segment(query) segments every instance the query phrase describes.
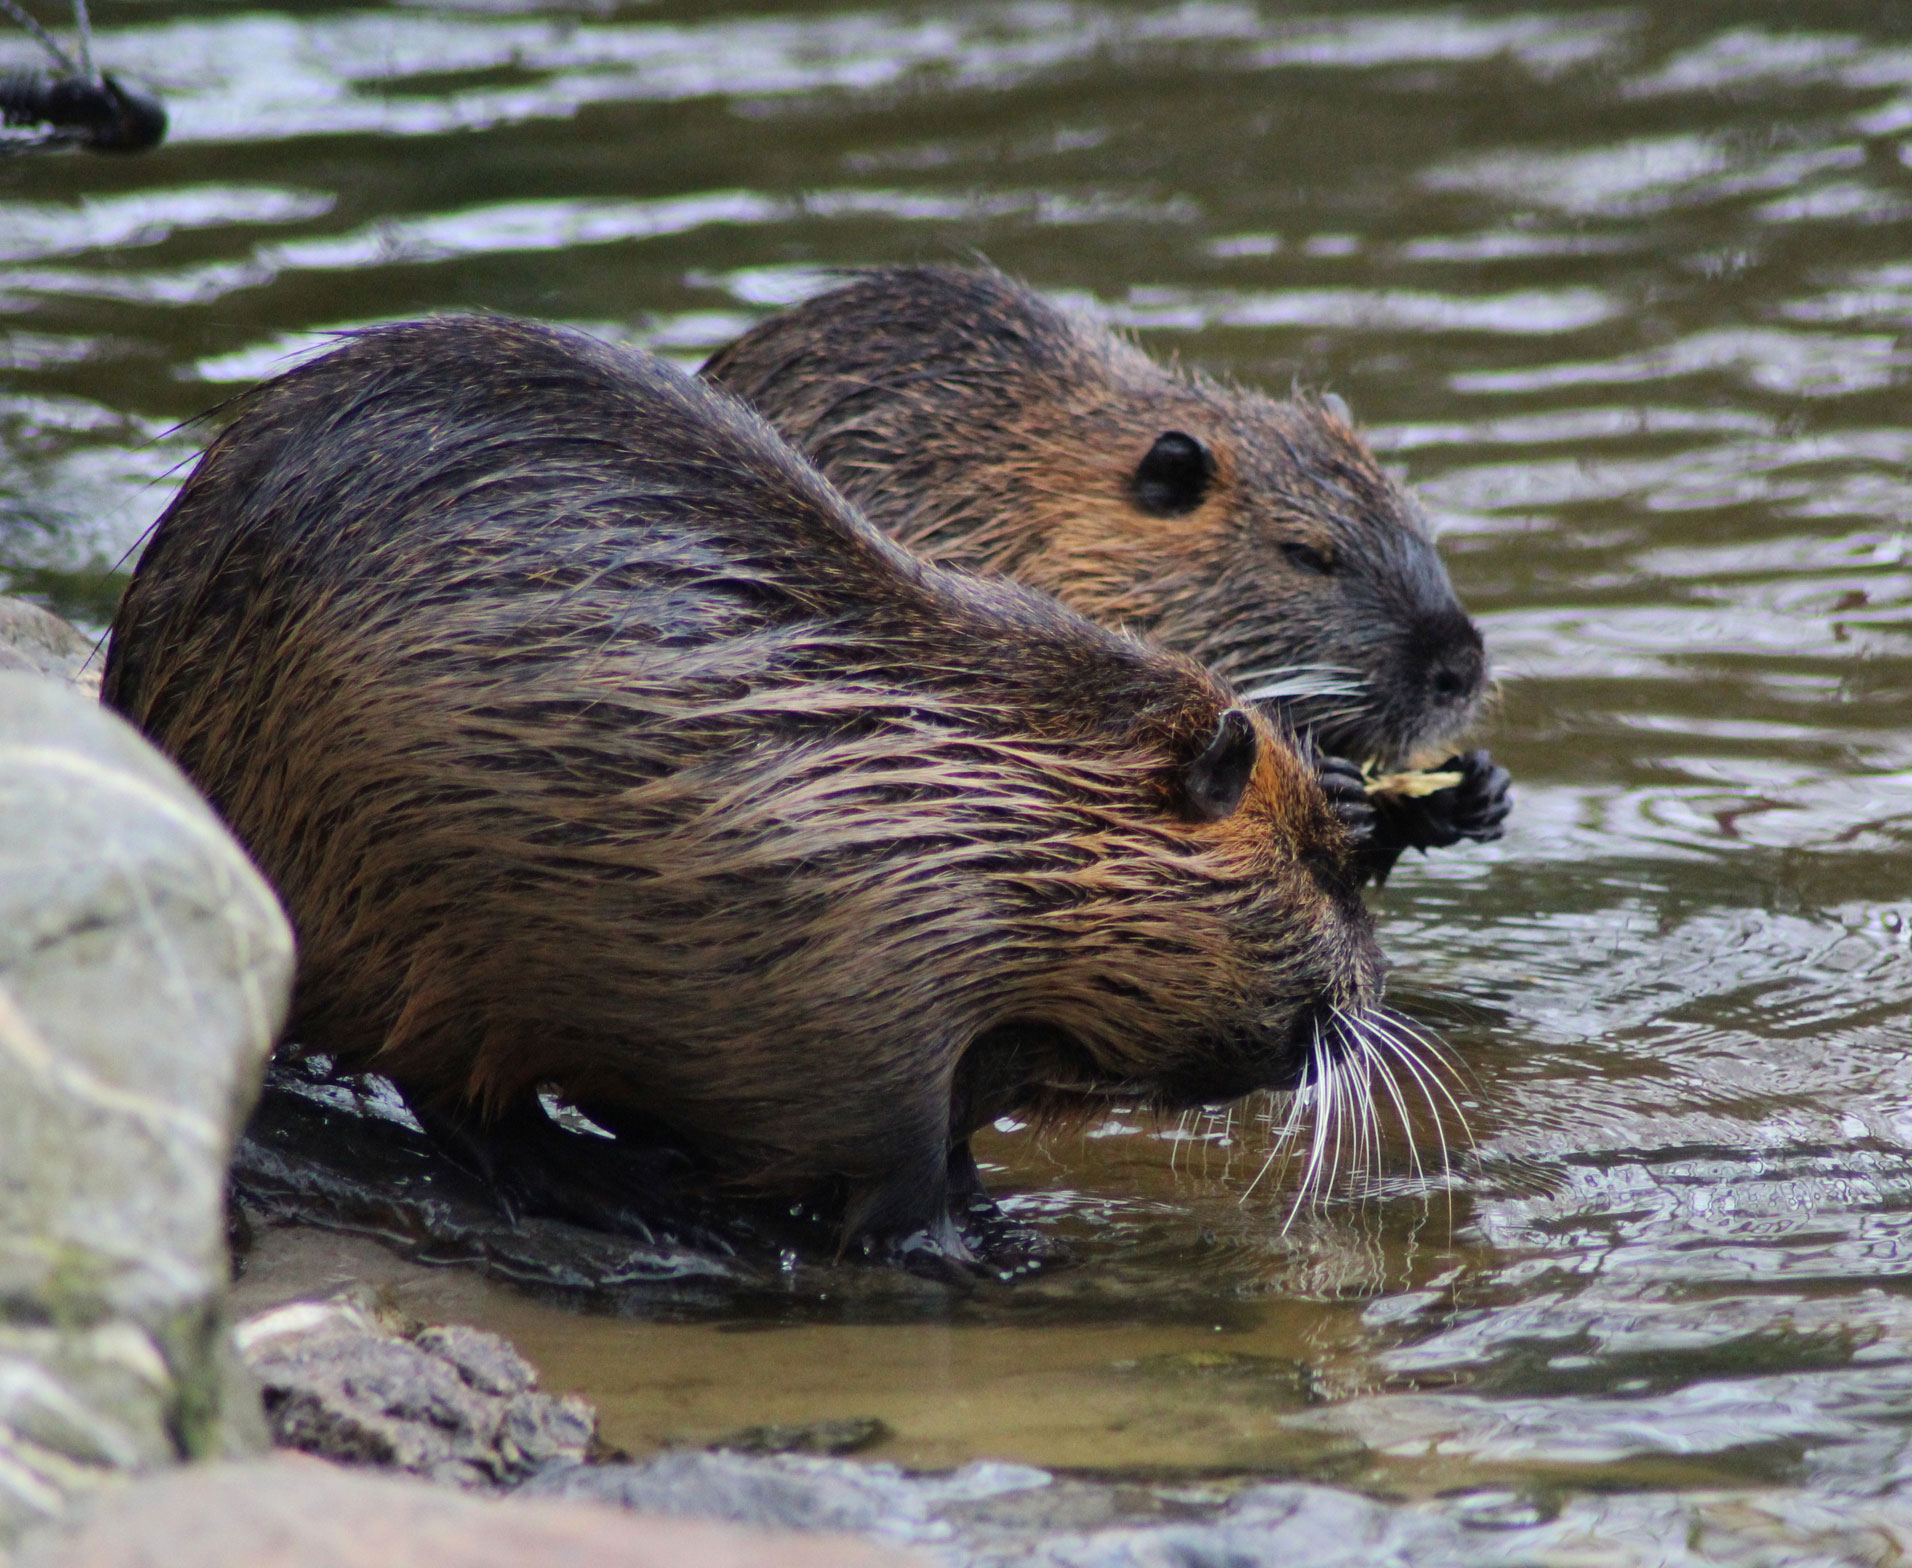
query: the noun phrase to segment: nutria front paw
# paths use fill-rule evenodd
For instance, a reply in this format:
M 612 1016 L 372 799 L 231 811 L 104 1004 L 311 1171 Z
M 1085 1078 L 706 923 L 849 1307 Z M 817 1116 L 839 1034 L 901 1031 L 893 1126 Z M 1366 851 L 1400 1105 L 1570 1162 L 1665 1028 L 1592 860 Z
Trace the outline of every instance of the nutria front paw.
M 1380 887 L 1400 856 L 1409 847 L 1425 852 L 1467 841 L 1486 842 L 1500 838 L 1513 803 L 1510 774 L 1483 749 L 1453 756 L 1429 771 L 1461 774 L 1459 783 L 1423 796 L 1387 795 L 1369 797 L 1374 819 L 1372 831 L 1359 848 L 1362 873 Z
M 1464 841 L 1489 842 L 1504 836 L 1504 824 L 1513 804 L 1510 773 L 1496 764 L 1484 749 L 1451 757 L 1439 765 L 1439 771 L 1460 772 L 1462 782 L 1413 802 L 1424 814 L 1420 837 L 1410 840 L 1418 848 L 1444 847 Z
M 1330 809 L 1358 846 L 1363 846 L 1374 836 L 1377 825 L 1376 809 L 1360 768 L 1352 762 L 1336 757 L 1322 755 L 1317 757 L 1317 777 Z

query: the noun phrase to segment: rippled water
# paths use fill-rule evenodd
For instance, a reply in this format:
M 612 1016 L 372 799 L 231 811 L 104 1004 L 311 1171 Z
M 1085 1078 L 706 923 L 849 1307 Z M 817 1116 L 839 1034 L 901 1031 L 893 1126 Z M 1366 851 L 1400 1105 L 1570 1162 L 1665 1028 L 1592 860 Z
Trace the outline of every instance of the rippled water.
M 1243 1199 L 1268 1145 L 1261 1125 L 1110 1123 L 1046 1141 L 1004 1134 L 985 1153 L 1018 1206 L 1077 1239 L 1084 1263 L 1037 1291 L 871 1327 L 802 1302 L 777 1334 L 564 1317 L 500 1295 L 470 1305 L 512 1325 L 560 1380 L 591 1389 L 630 1444 L 706 1436 L 750 1420 L 883 1413 L 898 1457 L 939 1464 L 980 1452 L 1091 1466 L 1295 1469 L 1403 1491 L 1561 1500 L 1628 1488 L 1767 1487 L 1786 1497 L 1888 1496 L 1912 1479 L 1912 1079 L 1905 1018 L 1912 993 L 1912 432 L 1904 418 L 1912 320 L 1912 23 L 1901 7 L 1858 3 L 1325 7 L 1273 4 L 613 5 L 562 12 L 529 0 L 254 11 L 209 0 L 100 0 L 104 56 L 166 90 L 176 130 L 153 158 L 0 163 L 0 555 L 14 581 L 98 622 L 116 562 L 160 509 L 191 442 L 172 428 L 329 328 L 451 306 L 530 312 L 656 347 L 688 364 L 841 264 L 981 253 L 1187 360 L 1280 390 L 1297 380 L 1340 391 L 1439 518 L 1451 571 L 1486 629 L 1504 688 L 1488 737 L 1521 791 L 1507 841 L 1403 867 L 1380 901 L 1400 999 L 1463 1057 L 1478 1157 L 1424 1202 L 1398 1149 L 1380 1198 L 1287 1217 L 1276 1173 Z

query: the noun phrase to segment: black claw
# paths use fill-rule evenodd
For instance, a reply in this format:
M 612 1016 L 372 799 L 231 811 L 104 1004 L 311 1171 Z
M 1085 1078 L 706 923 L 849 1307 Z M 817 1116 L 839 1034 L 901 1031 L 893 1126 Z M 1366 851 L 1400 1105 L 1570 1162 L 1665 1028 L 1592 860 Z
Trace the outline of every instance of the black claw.
M 1324 755 L 1317 758 L 1317 776 L 1332 812 L 1360 847 L 1373 838 L 1376 826 L 1376 812 L 1360 770 L 1356 765 L 1344 759 Z

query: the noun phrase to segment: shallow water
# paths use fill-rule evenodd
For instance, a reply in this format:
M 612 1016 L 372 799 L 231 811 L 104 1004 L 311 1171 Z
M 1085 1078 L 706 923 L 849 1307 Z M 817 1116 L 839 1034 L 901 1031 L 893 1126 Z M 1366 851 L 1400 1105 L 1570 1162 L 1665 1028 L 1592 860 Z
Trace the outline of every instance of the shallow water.
M 1404 866 L 1379 901 L 1399 999 L 1462 1059 L 1476 1154 L 1429 1200 L 1393 1145 L 1379 1195 L 1287 1218 L 1293 1172 L 1248 1189 L 1269 1144 L 1254 1120 L 1163 1128 L 1123 1118 L 1067 1135 L 1001 1134 L 985 1152 L 1018 1207 L 1074 1239 L 1082 1263 L 1039 1289 L 859 1321 L 813 1300 L 664 1324 L 573 1317 L 443 1273 L 406 1284 L 516 1332 L 553 1381 L 598 1396 L 615 1437 L 637 1448 L 769 1420 L 881 1414 L 891 1457 L 937 1465 L 984 1453 L 1078 1467 L 1291 1471 L 1397 1490 L 1561 1499 L 1624 1488 L 1779 1487 L 1822 1498 L 1889 1493 L 1911 1480 L 1912 1071 L 1904 1045 L 1912 978 L 1912 436 L 1903 417 L 1912 348 L 1912 20 L 1886 4 L 1358 5 L 1052 3 L 896 6 L 632 4 L 563 11 L 530 0 L 257 10 L 211 0 L 98 0 L 102 56 L 167 91 L 175 134 L 152 158 L 0 162 L 0 557 L 13 581 L 94 622 L 192 442 L 172 428 L 330 327 L 475 305 L 570 321 L 692 362 L 838 265 L 980 252 L 1191 362 L 1280 390 L 1297 380 L 1339 391 L 1428 502 L 1459 588 L 1486 628 L 1504 690 L 1486 737 L 1520 784 L 1506 842 Z

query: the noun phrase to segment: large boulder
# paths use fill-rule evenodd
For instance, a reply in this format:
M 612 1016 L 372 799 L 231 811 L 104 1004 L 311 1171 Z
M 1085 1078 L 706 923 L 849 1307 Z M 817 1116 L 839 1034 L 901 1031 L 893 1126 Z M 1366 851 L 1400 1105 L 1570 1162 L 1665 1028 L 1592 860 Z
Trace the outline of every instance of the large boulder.
M 108 1474 L 256 1446 L 265 1440 L 256 1392 L 237 1365 L 220 1307 L 228 1272 L 224 1206 L 226 1168 L 287 1006 L 293 961 L 292 934 L 271 890 L 186 779 L 127 725 L 71 687 L 39 676 L 0 672 L 0 1544 Z
M 0 671 L 49 675 L 75 685 L 93 696 L 98 694 L 104 655 L 92 639 L 61 618 L 28 601 L 0 595 Z

